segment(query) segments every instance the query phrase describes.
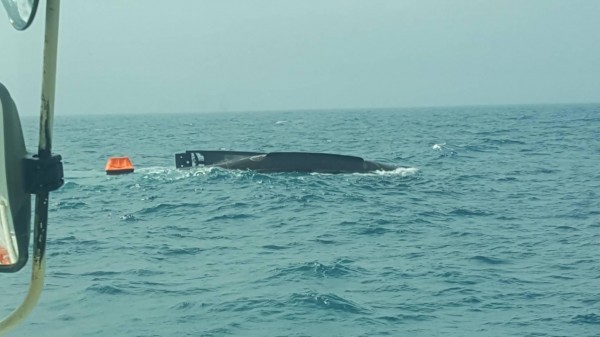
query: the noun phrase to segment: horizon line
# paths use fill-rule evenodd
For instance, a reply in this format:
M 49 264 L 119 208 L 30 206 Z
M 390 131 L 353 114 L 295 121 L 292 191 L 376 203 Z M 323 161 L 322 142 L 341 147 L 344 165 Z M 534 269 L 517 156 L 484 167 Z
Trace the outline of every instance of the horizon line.
M 529 106 L 551 106 L 574 105 L 600 105 L 600 102 L 555 102 L 553 103 L 517 103 L 487 104 L 465 104 L 443 105 L 425 105 L 403 106 L 377 107 L 352 107 L 324 108 L 292 108 L 274 109 L 252 110 L 224 110 L 194 111 L 146 112 L 127 112 L 121 111 L 103 112 L 83 113 L 77 112 L 73 113 L 71 112 L 62 114 L 55 110 L 54 116 L 96 116 L 129 115 L 162 115 L 169 114 L 178 115 L 201 114 L 234 114 L 257 113 L 273 113 L 277 112 L 284 113 L 307 112 L 329 112 L 374 110 L 372 111 L 395 110 L 424 109 L 464 108 L 489 107 L 506 107 Z M 37 117 L 39 114 L 22 114 L 21 117 Z

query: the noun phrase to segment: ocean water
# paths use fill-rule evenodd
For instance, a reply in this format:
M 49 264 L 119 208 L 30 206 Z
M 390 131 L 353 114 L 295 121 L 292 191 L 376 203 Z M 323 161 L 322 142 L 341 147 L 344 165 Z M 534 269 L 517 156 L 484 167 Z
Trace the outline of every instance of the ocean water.
M 51 195 L 46 287 L 36 310 L 11 336 L 600 336 L 600 105 L 519 106 L 378 110 L 146 115 L 56 116 L 54 150 L 64 156 L 66 184 Z M 362 156 L 367 159 L 406 166 L 391 173 L 349 174 L 274 174 L 201 168 L 174 170 L 174 153 L 193 149 L 328 152 Z M 7 315 L 24 297 L 30 276 L 29 265 L 18 274 L 0 274 L 4 289 L 0 314 Z M 106 176 L 103 170 L 108 156 L 129 155 L 137 169 L 134 175 Z M 37 140 L 37 119 L 23 118 L 27 146 L 33 151 Z

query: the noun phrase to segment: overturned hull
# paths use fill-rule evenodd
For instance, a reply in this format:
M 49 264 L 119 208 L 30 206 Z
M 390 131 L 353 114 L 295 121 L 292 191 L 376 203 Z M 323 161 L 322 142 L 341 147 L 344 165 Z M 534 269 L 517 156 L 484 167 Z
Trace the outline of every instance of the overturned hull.
M 267 153 L 231 151 L 211 151 L 197 150 L 176 154 L 176 168 L 183 168 L 201 165 L 219 167 L 227 169 L 250 170 L 261 172 L 297 172 L 308 173 L 312 172 L 327 173 L 360 173 L 376 171 L 391 171 L 399 168 L 396 166 L 369 161 L 359 157 L 324 153 L 292 152 L 275 152 Z

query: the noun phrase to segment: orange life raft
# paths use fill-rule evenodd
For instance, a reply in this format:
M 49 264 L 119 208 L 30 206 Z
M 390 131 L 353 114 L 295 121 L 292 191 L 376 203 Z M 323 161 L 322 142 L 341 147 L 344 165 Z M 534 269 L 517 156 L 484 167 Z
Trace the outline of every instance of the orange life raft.
M 105 170 L 108 175 L 112 175 L 125 174 L 134 172 L 134 167 L 129 158 L 127 157 L 110 157 L 106 165 Z

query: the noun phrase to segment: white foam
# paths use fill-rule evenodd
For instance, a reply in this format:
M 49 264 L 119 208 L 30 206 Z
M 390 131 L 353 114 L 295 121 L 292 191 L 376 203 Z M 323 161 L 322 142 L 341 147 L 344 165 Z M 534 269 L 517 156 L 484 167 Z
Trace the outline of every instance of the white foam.
M 154 167 L 149 167 L 135 168 L 134 173 L 149 174 L 162 174 L 169 173 L 172 169 L 167 167 L 163 167 L 158 166 Z
M 352 175 L 371 176 L 403 176 L 401 177 L 410 176 L 415 174 L 420 170 L 412 167 L 400 167 L 390 171 L 378 170 L 370 172 L 364 173 L 351 173 Z M 338 175 L 331 173 L 321 173 L 313 172 L 309 175 Z
M 417 168 L 411 167 L 400 167 L 390 171 L 385 171 L 381 170 L 375 171 L 375 174 L 382 176 L 403 176 L 401 177 L 410 176 L 415 174 L 419 171 Z
M 180 169 L 169 167 L 147 167 L 136 169 L 135 173 L 143 175 L 145 179 L 146 178 L 173 181 L 184 179 L 190 177 L 207 175 L 216 168 L 213 167 L 197 167 L 186 169 Z
M 453 151 L 455 150 L 454 147 L 447 145 L 446 141 L 442 143 L 437 143 L 432 146 L 432 149 L 437 151 L 441 151 L 445 150 L 449 151 Z

